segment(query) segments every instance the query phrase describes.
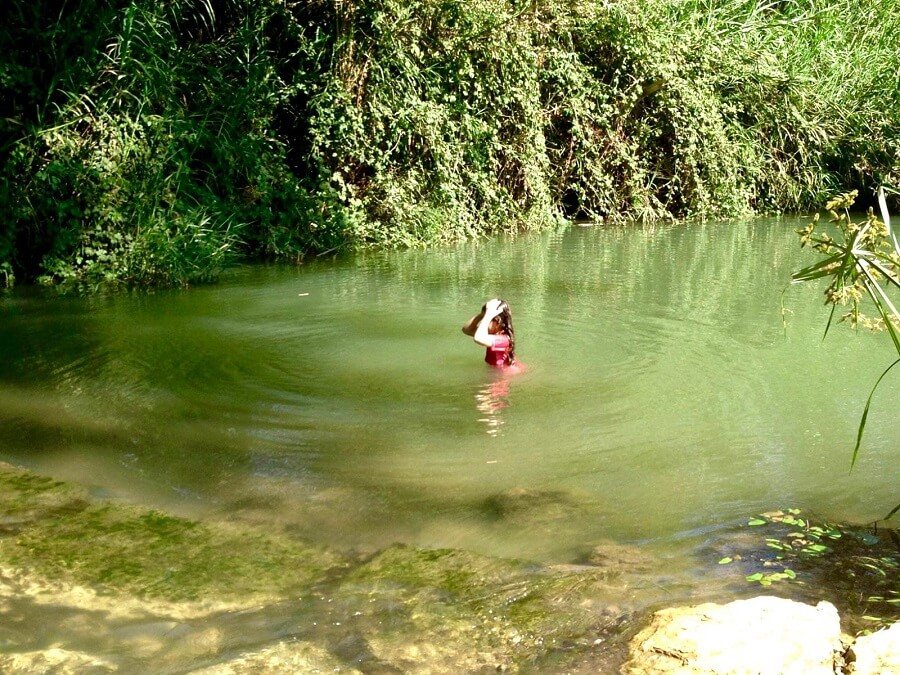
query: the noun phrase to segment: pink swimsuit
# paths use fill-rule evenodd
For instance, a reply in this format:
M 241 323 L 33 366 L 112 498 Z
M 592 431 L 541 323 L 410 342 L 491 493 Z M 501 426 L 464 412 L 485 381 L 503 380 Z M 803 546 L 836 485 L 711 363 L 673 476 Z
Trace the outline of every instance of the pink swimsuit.
M 503 367 L 511 365 L 512 361 L 512 356 L 510 350 L 511 344 L 508 336 L 501 334 L 496 334 L 491 336 L 492 340 L 492 345 L 486 349 L 485 362 L 493 366 Z

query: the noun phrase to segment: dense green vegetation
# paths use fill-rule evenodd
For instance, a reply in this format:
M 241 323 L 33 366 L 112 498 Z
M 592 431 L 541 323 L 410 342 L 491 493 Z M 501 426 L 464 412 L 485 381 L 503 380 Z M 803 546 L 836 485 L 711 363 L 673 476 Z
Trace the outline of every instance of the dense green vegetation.
M 697 0 L 535 1 L 373 0 L 278 2 L 271 0 L 13 0 L 1 26 L 0 85 L 5 109 L 0 117 L 0 286 L 19 280 L 185 284 L 214 278 L 223 265 L 238 257 L 290 257 L 367 245 L 414 245 L 545 225 L 566 218 L 685 218 L 805 209 L 837 191 L 897 183 L 900 160 L 900 17 L 892 0 L 774 0 Z

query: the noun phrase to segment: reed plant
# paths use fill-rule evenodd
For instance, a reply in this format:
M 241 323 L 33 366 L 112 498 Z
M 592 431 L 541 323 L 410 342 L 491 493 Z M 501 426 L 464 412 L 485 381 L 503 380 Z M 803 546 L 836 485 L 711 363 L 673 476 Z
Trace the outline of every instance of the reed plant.
M 290 258 L 369 245 L 412 246 L 545 226 L 576 218 L 611 221 L 714 217 L 809 209 L 836 192 L 897 183 L 900 160 L 900 17 L 889 0 L 760 1 L 756 0 L 572 0 L 447 2 L 443 0 L 310 0 L 300 3 L 240 0 L 11 1 L 10 21 L 1 27 L 0 81 L 7 109 L 0 122 L 0 201 L 7 218 L 0 235 L 0 280 L 43 278 L 91 283 L 190 283 L 213 279 L 230 260 L 248 257 Z
M 864 221 L 854 223 L 849 210 L 857 198 L 856 190 L 843 194 L 829 201 L 826 207 L 837 233 L 836 237 L 817 231 L 818 213 L 809 225 L 799 231 L 801 245 L 810 245 L 822 257 L 819 261 L 795 273 L 792 281 L 799 283 L 828 279 L 829 283 L 825 291 L 826 302 L 831 305 L 831 313 L 826 326 L 826 334 L 831 326 L 838 307 L 847 307 L 848 311 L 840 317 L 840 321 L 847 321 L 853 326 L 864 326 L 874 331 L 886 331 L 898 358 L 889 364 L 877 379 L 868 397 L 861 417 L 851 461 L 851 469 L 857 460 L 869 412 L 875 392 L 889 372 L 900 363 L 900 312 L 894 302 L 900 285 L 900 240 L 892 226 L 883 188 L 878 191 L 881 220 L 871 207 Z M 868 315 L 859 308 L 866 300 L 874 316 Z M 887 520 L 900 510 L 899 504 L 886 516 Z

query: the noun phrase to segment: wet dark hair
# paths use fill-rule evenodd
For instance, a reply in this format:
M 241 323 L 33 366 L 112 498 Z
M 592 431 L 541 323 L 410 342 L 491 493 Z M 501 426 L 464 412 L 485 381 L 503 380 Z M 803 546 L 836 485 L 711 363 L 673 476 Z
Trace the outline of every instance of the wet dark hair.
M 510 364 L 515 362 L 515 337 L 510 308 L 506 301 L 499 299 L 501 312 L 496 318 L 500 325 L 500 331 L 509 338 L 510 342 L 509 356 L 510 358 Z M 482 310 L 486 312 L 486 305 Z

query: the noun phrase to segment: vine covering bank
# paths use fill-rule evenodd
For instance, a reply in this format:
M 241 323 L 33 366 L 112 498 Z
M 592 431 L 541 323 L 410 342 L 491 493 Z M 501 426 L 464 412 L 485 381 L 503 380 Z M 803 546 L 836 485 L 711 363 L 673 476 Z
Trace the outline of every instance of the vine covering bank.
M 831 0 L 760 2 L 753 0 L 466 1 L 444 0 L 168 0 L 14 0 L 0 29 L 0 80 L 4 112 L 0 119 L 0 286 L 33 279 L 178 284 L 212 279 L 227 262 L 242 257 L 290 258 L 365 245 L 412 245 L 543 226 L 567 218 L 691 218 L 814 208 L 839 190 L 897 183 L 900 162 L 900 19 L 891 0 Z

